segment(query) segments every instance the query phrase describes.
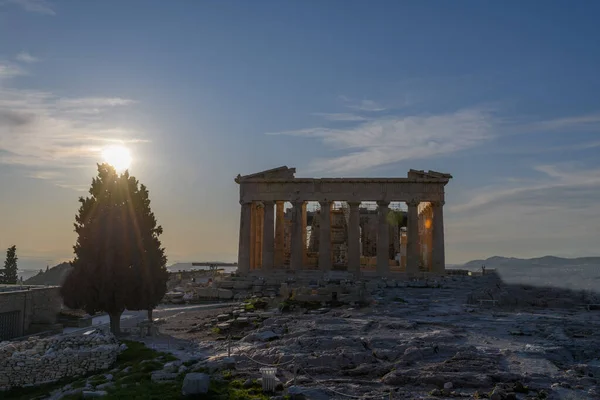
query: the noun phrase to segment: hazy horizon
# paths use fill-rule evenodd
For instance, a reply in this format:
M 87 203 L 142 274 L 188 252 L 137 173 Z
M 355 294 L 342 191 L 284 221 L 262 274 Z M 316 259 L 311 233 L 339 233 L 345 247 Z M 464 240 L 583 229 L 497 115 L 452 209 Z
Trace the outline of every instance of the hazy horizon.
M 410 168 L 451 173 L 454 177 L 446 187 L 445 226 L 447 264 L 459 264 L 496 255 L 525 258 L 552 255 L 566 257 L 598 256 L 600 181 L 600 55 L 598 14 L 600 3 L 585 3 L 576 8 L 564 0 L 538 3 L 476 1 L 421 3 L 342 1 L 179 2 L 139 1 L 76 2 L 61 0 L 17 0 L 0 3 L 0 187 L 0 252 L 15 244 L 22 268 L 37 270 L 71 259 L 75 235 L 73 225 L 80 195 L 85 195 L 107 145 L 121 144 L 131 151 L 131 173 L 149 188 L 153 211 L 164 230 L 162 238 L 169 264 L 192 260 L 237 261 L 239 213 L 238 190 L 233 177 L 285 165 L 297 168 L 297 177 L 404 177 Z

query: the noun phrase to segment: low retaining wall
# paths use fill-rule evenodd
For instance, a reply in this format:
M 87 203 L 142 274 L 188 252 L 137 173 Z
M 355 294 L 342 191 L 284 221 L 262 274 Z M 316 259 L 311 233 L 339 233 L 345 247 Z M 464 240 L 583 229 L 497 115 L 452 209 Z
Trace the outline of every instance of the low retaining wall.
M 112 334 L 95 333 L 90 335 L 74 336 L 61 336 L 44 339 L 33 338 L 20 342 L 0 342 L 0 390 L 7 390 L 13 387 L 18 387 L 41 384 L 56 381 L 66 377 L 77 377 L 96 371 L 107 369 L 115 362 L 120 349 L 119 344 Z
M 13 338 L 46 330 L 53 329 L 57 321 L 57 314 L 60 312 L 62 300 L 59 293 L 60 287 L 31 286 L 9 285 L 0 285 L 0 341 L 5 340 L 9 340 Z

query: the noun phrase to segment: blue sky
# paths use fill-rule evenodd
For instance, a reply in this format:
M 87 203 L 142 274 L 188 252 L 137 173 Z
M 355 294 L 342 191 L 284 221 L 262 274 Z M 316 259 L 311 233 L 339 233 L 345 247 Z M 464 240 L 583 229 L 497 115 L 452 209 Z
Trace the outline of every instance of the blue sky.
M 86 1 L 0 0 L 0 246 L 17 245 L 23 263 L 44 264 L 70 258 L 75 237 L 72 226 L 80 195 L 85 194 L 103 147 L 118 140 L 130 148 L 135 159 L 130 171 L 149 187 L 154 210 L 165 230 L 163 240 L 170 262 L 204 259 L 236 260 L 239 207 L 235 176 L 283 165 L 297 167 L 297 176 L 404 176 L 410 168 L 451 172 L 455 179 L 446 187 L 446 222 L 447 262 L 456 263 L 494 255 L 529 257 L 548 254 L 567 256 L 600 254 L 597 246 L 600 229 L 600 43 L 600 3 L 541 2 L 259 1 Z

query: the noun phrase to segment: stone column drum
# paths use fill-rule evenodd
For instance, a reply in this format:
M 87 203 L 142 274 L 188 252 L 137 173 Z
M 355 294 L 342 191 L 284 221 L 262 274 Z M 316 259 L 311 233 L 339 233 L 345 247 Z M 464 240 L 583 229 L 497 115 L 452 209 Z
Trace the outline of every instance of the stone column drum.
M 240 202 L 241 205 L 239 239 L 238 260 L 238 273 L 243 274 L 249 272 L 250 267 L 251 225 L 251 211 L 252 202 Z
M 419 201 L 414 200 L 407 203 L 408 207 L 407 220 L 407 259 L 406 272 L 410 274 L 417 274 L 419 271 L 419 237 L 418 214 L 418 209 Z
M 303 238 L 303 224 L 302 220 L 303 210 L 303 201 L 298 201 L 291 203 L 293 204 L 292 215 L 291 249 L 290 269 L 294 270 L 301 270 L 303 266 L 304 247 Z
M 356 273 L 360 273 L 360 239 L 359 210 L 360 202 L 350 202 L 348 203 L 350 211 L 348 227 L 348 272 Z
M 272 269 L 274 265 L 274 201 L 264 201 L 263 228 L 262 269 L 267 270 Z
M 331 270 L 332 266 L 331 241 L 331 201 L 320 202 L 320 214 L 319 251 L 318 266 L 319 270 L 326 271 Z
M 387 218 L 389 211 L 389 202 L 385 201 L 377 201 L 378 209 L 378 220 L 377 243 L 377 260 L 376 271 L 380 276 L 389 274 L 389 224 Z
M 284 266 L 284 213 L 284 201 L 277 201 L 276 204 L 275 234 L 274 266 L 277 268 Z
M 432 202 L 433 210 L 433 235 L 432 268 L 432 272 L 436 274 L 444 274 L 445 270 L 445 258 L 444 235 L 443 210 L 444 201 Z

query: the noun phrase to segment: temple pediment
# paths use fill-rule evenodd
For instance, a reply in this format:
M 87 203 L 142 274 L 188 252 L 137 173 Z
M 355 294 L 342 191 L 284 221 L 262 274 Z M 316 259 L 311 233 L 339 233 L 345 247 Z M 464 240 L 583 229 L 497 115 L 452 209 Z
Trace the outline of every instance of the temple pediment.
M 275 168 L 243 176 L 239 175 L 235 178 L 236 183 L 240 183 L 238 182 L 249 179 L 293 179 L 295 174 L 296 170 L 295 168 L 290 168 L 286 166 L 283 166 Z
M 411 169 L 408 173 L 408 178 L 432 179 L 452 179 L 452 175 L 450 174 L 429 170 L 429 171 Z

